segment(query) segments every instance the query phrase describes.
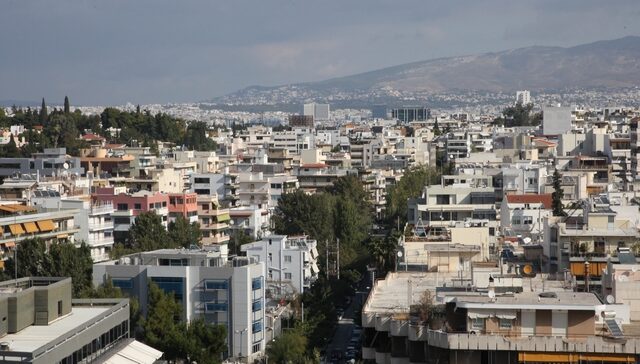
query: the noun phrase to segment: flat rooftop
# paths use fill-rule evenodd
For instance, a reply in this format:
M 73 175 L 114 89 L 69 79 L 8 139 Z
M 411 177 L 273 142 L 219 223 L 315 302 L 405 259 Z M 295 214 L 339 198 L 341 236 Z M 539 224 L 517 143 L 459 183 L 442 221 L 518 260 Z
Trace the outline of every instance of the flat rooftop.
M 39 348 L 47 344 L 66 333 L 77 328 L 81 327 L 95 317 L 113 308 L 113 306 L 90 306 L 85 307 L 73 307 L 71 313 L 45 326 L 40 326 L 32 325 L 14 334 L 9 334 L 1 338 L 0 341 L 9 343 L 11 351 L 20 352 L 33 352 Z

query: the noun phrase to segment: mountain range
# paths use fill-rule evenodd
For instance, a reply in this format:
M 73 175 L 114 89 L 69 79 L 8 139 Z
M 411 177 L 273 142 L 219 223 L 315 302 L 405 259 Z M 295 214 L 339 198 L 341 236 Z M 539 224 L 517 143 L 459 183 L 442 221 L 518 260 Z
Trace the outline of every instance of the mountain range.
M 368 102 L 388 101 L 385 99 L 425 99 L 434 94 L 457 92 L 477 92 L 510 93 L 523 89 L 539 92 L 573 89 L 616 89 L 640 86 L 640 36 L 629 36 L 620 39 L 600 41 L 571 47 L 534 46 L 498 52 L 442 58 L 410 63 L 328 80 L 270 87 L 252 86 L 211 101 L 220 104 L 271 104 L 304 102 L 309 100 L 334 102 L 356 101 Z

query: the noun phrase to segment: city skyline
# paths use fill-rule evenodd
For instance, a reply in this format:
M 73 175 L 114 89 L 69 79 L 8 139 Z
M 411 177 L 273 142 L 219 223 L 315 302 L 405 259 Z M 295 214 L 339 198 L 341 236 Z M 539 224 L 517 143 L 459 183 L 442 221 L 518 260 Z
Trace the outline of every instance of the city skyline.
M 76 104 L 168 103 L 206 100 L 256 84 L 266 86 L 328 79 L 410 62 L 442 57 L 488 52 L 535 45 L 568 46 L 600 40 L 640 34 L 640 26 L 634 20 L 640 13 L 640 5 L 631 1 L 616 2 L 615 6 L 594 1 L 515 3 L 500 1 L 478 4 L 464 1 L 444 4 L 433 2 L 406 1 L 401 3 L 373 2 L 364 2 L 329 2 L 297 4 L 285 1 L 216 3 L 191 1 L 174 4 L 168 2 L 64 1 L 53 9 L 40 1 L 8 1 L 0 15 L 0 38 L 8 55 L 0 60 L 0 100 L 38 100 L 42 97 L 53 100 L 69 94 Z M 573 18 L 594 26 L 570 27 Z

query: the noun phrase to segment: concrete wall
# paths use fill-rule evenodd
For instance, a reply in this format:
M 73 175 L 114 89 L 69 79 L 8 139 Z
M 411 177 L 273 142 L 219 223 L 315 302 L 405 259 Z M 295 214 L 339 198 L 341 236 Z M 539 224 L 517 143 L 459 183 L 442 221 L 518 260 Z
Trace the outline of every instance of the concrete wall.
M 34 290 L 27 290 L 15 294 L 11 297 L 8 298 L 8 308 L 9 320 L 8 332 L 13 333 L 17 332 L 33 324 L 35 315 L 35 307 Z
M 34 297 L 35 325 L 46 325 L 62 316 L 69 314 L 71 311 L 71 306 L 72 288 L 71 281 L 62 281 L 43 287 L 39 287 L 35 289 Z M 61 303 L 61 307 L 59 309 L 59 302 Z

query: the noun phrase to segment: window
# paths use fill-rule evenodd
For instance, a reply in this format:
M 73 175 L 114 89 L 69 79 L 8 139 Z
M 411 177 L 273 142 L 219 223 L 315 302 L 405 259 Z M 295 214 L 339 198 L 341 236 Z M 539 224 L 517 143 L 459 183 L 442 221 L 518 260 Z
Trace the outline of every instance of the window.
M 436 203 L 439 205 L 449 205 L 450 203 L 450 196 L 448 195 L 437 195 L 436 198 Z
M 292 257 L 289 255 L 285 255 L 284 257 L 284 261 L 287 263 L 291 263 L 292 261 Z
M 128 210 L 128 204 L 124 203 L 118 203 L 117 206 L 117 210 L 120 211 L 124 211 Z
M 533 218 L 530 216 L 524 216 L 522 222 L 523 224 L 527 225 L 531 225 L 533 222 Z
M 261 332 L 262 330 L 262 320 L 257 320 L 259 321 L 254 321 L 252 325 L 252 332 L 254 333 Z
M 129 278 L 112 278 L 112 285 L 121 289 L 129 289 L 133 288 L 133 280 Z
M 135 203 L 134 205 L 134 209 L 139 210 L 141 210 L 141 204 L 139 203 Z
M 115 225 L 122 224 L 130 224 L 130 218 L 128 217 L 114 217 L 113 220 Z
M 252 302 L 252 312 L 254 312 L 258 311 L 262 309 L 262 301 L 263 300 L 259 299 Z
M 512 321 L 513 320 L 500 318 L 499 321 L 499 328 L 502 329 L 511 329 L 512 327 Z
M 285 272 L 284 277 L 286 280 L 291 280 L 292 276 L 292 273 L 286 273 Z
M 260 352 L 260 350 L 261 344 L 259 343 L 255 344 L 253 344 L 252 351 L 252 353 L 256 353 Z
M 63 311 L 63 302 L 64 301 L 60 300 L 58 302 L 58 314 L 59 316 L 62 315 Z
M 151 281 L 157 284 L 165 293 L 174 294 L 176 299 L 182 304 L 184 293 L 184 282 L 183 278 L 177 277 L 152 277 Z
M 260 277 L 258 278 L 254 278 L 252 281 L 252 290 L 262 289 L 262 278 Z
M 225 312 L 229 309 L 227 303 L 226 303 L 207 302 L 205 305 L 205 310 L 207 313 L 212 312 Z
M 224 280 L 206 280 L 205 283 L 205 290 L 224 290 L 228 289 L 228 281 Z
M 485 319 L 483 318 L 475 318 L 473 319 L 472 320 L 472 330 L 484 330 L 485 326 Z

